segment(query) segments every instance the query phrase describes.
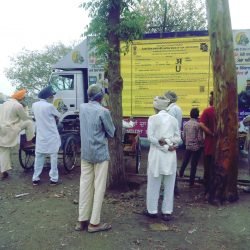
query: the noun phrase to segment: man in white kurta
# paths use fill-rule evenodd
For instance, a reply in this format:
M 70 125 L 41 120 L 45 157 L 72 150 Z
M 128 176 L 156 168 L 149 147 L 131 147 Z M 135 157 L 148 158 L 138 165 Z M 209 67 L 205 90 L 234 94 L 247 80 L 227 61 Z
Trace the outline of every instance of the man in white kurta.
M 29 146 L 33 145 L 31 141 L 34 136 L 34 132 L 33 125 L 31 118 L 27 114 L 24 109 L 22 104 L 19 102 L 24 99 L 27 91 L 23 89 L 16 92 L 11 96 L 12 97 L 0 105 L 0 122 L 1 120 L 0 127 L 0 168 L 2 175 L 2 179 L 8 177 L 8 173 L 7 171 L 11 169 L 11 148 L 17 145 L 18 141 L 18 137 L 21 131 L 25 129 L 26 136 Z M 27 144 L 23 146 L 27 146 Z
M 177 98 L 177 97 L 176 93 L 172 91 L 169 91 L 165 93 L 165 97 L 171 101 L 166 109 L 167 112 L 171 115 L 177 119 L 179 128 L 181 132 L 182 122 L 182 111 L 180 107 L 176 104 Z
M 50 179 L 50 184 L 55 186 L 58 182 L 58 178 L 59 178 L 57 165 L 58 153 L 61 143 L 60 136 L 57 127 L 56 119 L 60 117 L 60 114 L 52 104 L 55 93 L 51 86 L 49 86 L 40 91 L 39 96 L 40 100 L 32 105 L 32 108 L 34 115 L 36 123 L 36 139 L 35 158 L 34 173 L 32 179 L 34 185 L 38 185 L 40 181 L 40 175 L 42 171 L 44 164 L 45 156 L 50 154 L 51 168 L 49 173 Z
M 161 183 L 163 183 L 164 190 L 163 199 L 161 210 L 163 219 L 168 221 L 173 211 L 174 191 L 174 185 L 176 176 L 177 162 L 176 152 L 175 150 L 178 144 L 181 140 L 177 119 L 167 113 L 166 108 L 170 100 L 163 97 L 156 97 L 154 100 L 154 106 L 156 114 L 149 117 L 148 124 L 148 138 L 150 142 L 150 148 L 148 158 L 148 169 L 147 173 L 148 177 L 147 192 L 147 210 L 144 214 L 150 217 L 156 217 L 158 212 L 158 205 Z
M 170 100 L 170 102 L 166 110 L 169 114 L 176 118 L 178 122 L 178 125 L 181 133 L 182 121 L 182 110 L 176 103 L 178 98 L 175 92 L 171 91 L 168 91 L 164 94 L 166 98 Z M 176 196 L 180 195 L 179 194 L 179 192 L 177 180 L 176 178 L 175 185 L 175 191 L 174 191 Z M 182 143 L 182 140 L 179 144 L 179 147 Z M 177 176 L 177 173 L 176 174 Z

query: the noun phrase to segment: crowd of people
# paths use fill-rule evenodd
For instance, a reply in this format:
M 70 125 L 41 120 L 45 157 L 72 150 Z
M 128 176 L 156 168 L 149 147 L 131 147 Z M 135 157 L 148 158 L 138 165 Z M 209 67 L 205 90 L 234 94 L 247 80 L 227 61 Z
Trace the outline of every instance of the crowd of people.
M 213 177 L 215 113 L 213 105 L 213 91 L 210 96 L 210 106 L 203 111 L 200 118 L 198 108 L 192 108 L 190 112 L 190 120 L 183 125 L 183 132 L 181 132 L 182 124 L 182 110 L 177 104 L 177 95 L 171 90 L 161 96 L 157 96 L 152 100 L 155 114 L 149 117 L 147 132 L 150 147 L 148 155 L 146 203 L 146 209 L 142 212 L 146 217 L 157 218 L 161 186 L 164 188 L 161 210 L 161 218 L 166 221 L 171 220 L 174 206 L 174 195 L 178 190 L 176 176 L 183 177 L 186 168 L 191 158 L 190 187 L 194 187 L 197 165 L 201 155 L 204 150 L 204 180 L 205 194 L 209 195 L 210 184 Z M 91 233 L 112 229 L 110 223 L 101 223 L 101 212 L 106 186 L 109 162 L 108 138 L 114 137 L 115 129 L 110 112 L 107 108 L 103 107 L 102 103 L 105 92 L 99 84 L 92 84 L 87 91 L 89 101 L 80 105 L 80 110 L 81 168 L 79 199 L 79 211 L 78 222 L 74 230 L 80 231 L 85 230 Z M 47 86 L 38 93 L 39 100 L 32 105 L 35 122 L 35 129 L 31 118 L 27 114 L 22 104 L 26 94 L 26 90 L 20 90 L 16 92 L 6 101 L 0 105 L 0 167 L 2 180 L 6 179 L 11 168 L 10 150 L 18 143 L 18 137 L 21 131 L 25 130 L 27 139 L 24 147 L 35 147 L 35 158 L 34 171 L 32 182 L 34 186 L 40 185 L 40 178 L 43 168 L 45 156 L 50 155 L 51 167 L 49 173 L 50 185 L 57 185 L 59 181 L 57 162 L 57 156 L 61 143 L 60 135 L 57 128 L 57 124 L 60 114 L 53 105 L 53 100 L 55 93 L 51 86 Z M 177 149 L 183 142 L 185 146 L 185 155 L 179 173 L 177 173 Z M 36 134 L 36 141 L 34 146 L 34 134 Z

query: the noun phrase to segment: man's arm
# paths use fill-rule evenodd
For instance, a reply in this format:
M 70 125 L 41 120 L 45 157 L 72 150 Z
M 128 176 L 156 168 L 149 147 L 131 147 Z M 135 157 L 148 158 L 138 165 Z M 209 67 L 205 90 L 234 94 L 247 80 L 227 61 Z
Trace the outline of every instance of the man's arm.
M 28 115 L 21 104 L 17 104 L 16 106 L 16 110 L 17 114 L 20 118 L 20 119 L 24 121 L 27 120 L 32 119 L 32 118 L 28 116 Z
M 200 122 L 199 124 L 202 130 L 207 134 L 211 136 L 214 136 L 214 134 L 204 123 Z
M 113 138 L 115 133 L 115 127 L 113 123 L 112 118 L 110 114 L 109 110 L 105 110 L 104 113 L 102 120 L 104 127 L 107 137 Z
M 154 120 L 153 121 L 152 117 L 149 117 L 148 121 L 147 134 L 148 139 L 150 142 L 152 144 L 161 150 L 164 150 L 165 149 L 164 146 L 165 145 L 167 144 L 165 140 L 165 138 L 161 138 L 159 139 L 155 137 L 154 133 L 155 129 Z

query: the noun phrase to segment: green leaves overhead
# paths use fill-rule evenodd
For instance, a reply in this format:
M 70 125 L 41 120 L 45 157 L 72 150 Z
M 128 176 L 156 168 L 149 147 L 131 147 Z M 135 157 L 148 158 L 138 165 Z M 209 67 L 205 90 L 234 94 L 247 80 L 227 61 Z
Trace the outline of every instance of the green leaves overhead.
M 109 34 L 112 33 L 116 34 L 120 40 L 127 41 L 131 41 L 139 38 L 143 36 L 144 30 L 145 25 L 144 24 L 145 18 L 136 6 L 139 6 L 141 0 L 91 0 L 87 0 L 80 6 L 89 11 L 89 15 L 92 19 L 87 29 L 85 35 L 94 37 L 92 44 L 93 47 L 94 45 L 97 49 L 97 53 L 102 57 L 107 58 L 108 53 L 111 48 L 107 45 L 108 43 Z M 119 3 L 120 11 L 120 22 L 111 26 L 108 23 L 108 16 L 113 13 L 109 13 L 111 8 Z
M 146 20 L 146 31 L 150 33 L 163 32 L 161 31 L 167 32 L 186 31 L 205 30 L 207 29 L 206 10 L 205 4 L 205 0 L 142 0 L 140 6 L 141 13 L 145 16 Z M 165 16 L 165 22 L 163 21 Z
M 120 40 L 125 41 L 128 43 L 133 40 L 142 38 L 143 33 L 152 33 L 182 31 L 206 30 L 207 26 L 205 0 L 87 0 L 80 6 L 88 10 L 91 21 L 87 29 L 86 35 L 94 37 L 92 45 L 96 47 L 98 53 L 105 58 L 110 48 L 107 45 L 108 36 L 110 29 L 118 35 Z M 110 27 L 107 22 L 110 7 L 120 2 L 121 9 L 120 10 L 120 25 Z

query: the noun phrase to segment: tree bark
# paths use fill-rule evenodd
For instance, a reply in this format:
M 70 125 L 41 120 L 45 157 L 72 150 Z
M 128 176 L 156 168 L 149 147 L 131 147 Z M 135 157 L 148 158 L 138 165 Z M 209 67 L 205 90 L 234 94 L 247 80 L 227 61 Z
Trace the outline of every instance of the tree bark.
M 237 82 L 234 56 L 233 51 L 233 40 L 229 7 L 228 0 L 207 0 L 208 20 L 209 31 L 211 46 L 211 56 L 213 65 L 214 81 L 214 102 L 216 113 L 216 144 L 215 163 L 216 167 L 222 169 L 221 175 L 225 176 L 227 180 L 226 182 L 225 195 L 229 201 L 234 201 L 238 199 L 237 185 L 238 169 L 238 142 L 237 138 L 238 134 L 238 119 Z
M 108 74 L 109 86 L 108 86 L 110 101 L 110 107 L 112 118 L 116 128 L 116 132 L 115 137 L 111 140 L 109 145 L 111 158 L 110 160 L 109 183 L 110 188 L 122 188 L 126 187 L 126 183 L 124 161 L 123 153 L 122 136 L 122 97 L 123 81 L 121 77 L 120 70 L 120 44 L 118 28 L 120 23 L 121 1 L 114 0 L 110 0 L 109 6 L 107 26 L 108 27 L 107 38 L 109 48 L 108 57 Z

